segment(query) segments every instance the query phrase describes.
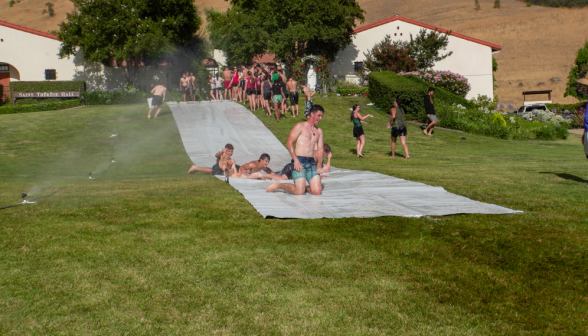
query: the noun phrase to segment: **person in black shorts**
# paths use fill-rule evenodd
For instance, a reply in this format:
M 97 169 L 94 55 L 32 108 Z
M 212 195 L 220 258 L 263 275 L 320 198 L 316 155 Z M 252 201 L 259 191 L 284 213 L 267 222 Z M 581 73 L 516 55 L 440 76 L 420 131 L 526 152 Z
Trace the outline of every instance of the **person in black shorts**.
M 158 108 L 156 112 L 154 117 L 157 117 L 161 110 L 162 105 L 165 100 L 166 90 L 163 80 L 160 80 L 158 85 L 157 85 L 151 90 L 151 94 L 153 94 L 153 97 L 151 106 L 148 113 L 148 119 L 151 119 L 150 115 L 153 109 L 157 106 Z
M 370 114 L 366 114 L 368 115 L 362 117 L 360 113 L 359 114 L 360 106 L 355 104 L 352 109 L 350 119 L 353 123 L 354 127 L 353 128 L 353 136 L 357 139 L 356 150 L 357 157 L 363 157 L 362 151 L 365 145 L 365 137 L 362 125 L 362 122 L 369 117 L 374 117 Z
M 272 94 L 271 90 L 272 86 L 269 75 L 265 72 L 262 76 L 262 83 L 263 105 L 265 109 L 267 116 L 271 116 L 271 107 L 270 102 L 272 99 Z
M 187 174 L 193 174 L 197 172 L 200 172 L 213 175 L 225 175 L 225 170 L 230 167 L 234 166 L 236 170 L 239 170 L 240 166 L 235 164 L 235 161 L 231 157 L 233 153 L 234 149 L 233 144 L 226 144 L 224 148 L 219 152 L 215 154 L 216 159 L 216 163 L 211 168 L 203 167 L 192 165 Z
M 396 98 L 394 102 L 394 106 L 391 110 L 391 114 L 389 124 L 388 122 L 387 128 L 391 128 L 391 153 L 390 157 L 393 158 L 395 157 L 395 150 L 397 138 L 400 137 L 401 143 L 404 149 L 405 153 L 405 159 L 409 159 L 409 153 L 408 148 L 406 142 L 407 131 L 406 124 L 406 119 L 404 111 L 402 107 L 403 100 L 400 98 Z

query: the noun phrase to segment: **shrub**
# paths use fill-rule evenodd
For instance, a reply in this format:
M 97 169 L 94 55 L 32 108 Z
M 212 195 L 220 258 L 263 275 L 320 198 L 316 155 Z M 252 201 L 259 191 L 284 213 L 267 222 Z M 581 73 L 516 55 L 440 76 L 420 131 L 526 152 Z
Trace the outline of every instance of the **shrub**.
M 386 35 L 384 39 L 378 43 L 370 50 L 364 54 L 366 58 L 364 64 L 365 68 L 371 72 L 380 71 L 392 71 L 396 72 L 401 71 L 412 71 L 416 70 L 418 65 L 417 61 L 410 56 L 410 45 L 408 42 L 400 41 L 392 41 L 390 35 Z
M 10 82 L 9 87 L 15 91 L 20 92 L 46 92 L 69 91 L 77 91 L 81 87 L 82 91 L 86 90 L 85 81 L 20 81 L 18 82 Z
M 27 105 L 5 106 L 0 106 L 0 114 L 11 114 L 18 113 L 35 112 L 56 110 L 80 106 L 81 104 L 80 100 L 76 99 L 67 100 L 58 102 L 50 102 L 37 104 Z
M 367 87 L 361 87 L 363 88 L 347 89 L 337 89 L 337 93 L 341 94 L 342 95 L 353 95 L 357 94 L 364 95 L 368 95 L 369 93 L 369 88 Z
M 148 98 L 152 96 L 150 93 L 136 90 L 122 90 L 111 92 L 99 91 L 85 92 L 81 100 L 86 105 L 103 105 L 126 104 L 137 104 L 146 103 Z M 178 91 L 168 90 L 166 94 L 166 101 L 183 101 L 183 94 Z M 196 99 L 201 101 L 201 98 L 197 92 L 196 95 Z
M 524 0 L 529 8 L 533 4 L 548 7 L 557 7 L 555 8 L 566 7 L 570 8 L 579 7 L 583 7 L 588 5 L 588 0 Z
M 438 71 L 431 70 L 427 71 L 403 72 L 397 73 L 400 75 L 413 75 L 430 84 L 436 87 L 444 89 L 458 96 L 465 97 L 471 89 L 471 86 L 468 81 L 464 76 L 448 71 Z
M 579 100 L 588 99 L 588 86 L 577 83 L 577 79 L 585 78 L 588 74 L 588 41 L 586 41 L 584 46 L 578 50 L 576 57 L 575 64 L 570 70 L 568 78 L 568 81 L 564 95 L 564 97 L 571 96 L 575 97 Z
M 506 127 L 506 122 L 503 116 L 499 113 L 494 113 L 492 119 L 492 123 Z
M 424 96 L 431 85 L 413 75 L 406 75 L 402 76 L 389 72 L 378 72 L 370 74 L 369 96 L 371 101 L 386 111 L 390 110 L 393 105 L 394 99 L 398 97 L 404 99 L 404 108 L 409 119 L 426 120 L 426 115 L 424 109 Z M 471 103 L 464 98 L 455 95 L 443 89 L 433 86 L 435 89 L 435 100 L 451 104 L 459 104 L 466 107 L 472 107 Z

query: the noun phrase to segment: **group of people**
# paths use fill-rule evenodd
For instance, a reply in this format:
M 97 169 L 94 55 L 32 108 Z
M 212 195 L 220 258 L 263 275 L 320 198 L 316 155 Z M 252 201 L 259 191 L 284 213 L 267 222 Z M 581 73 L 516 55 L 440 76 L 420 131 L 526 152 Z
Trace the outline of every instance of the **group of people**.
M 396 142 L 399 137 L 405 153 L 405 159 L 410 159 L 408 148 L 406 141 L 407 133 L 405 112 L 402 106 L 404 102 L 401 98 L 394 99 L 394 107 L 391 108 L 391 113 L 387 128 L 391 129 L 391 158 L 395 158 Z M 350 119 L 353 123 L 353 135 L 356 139 L 356 153 L 357 157 L 364 157 L 362 153 L 365 143 L 365 136 L 362 124 L 366 118 L 373 117 L 370 113 L 362 117 L 360 111 L 360 106 L 356 104 L 353 106 Z M 434 128 L 438 120 L 435 112 L 433 95 L 435 91 L 431 86 L 424 98 L 425 111 L 428 118 L 428 124 L 422 129 L 425 135 L 431 136 Z
M 185 72 L 180 79 L 179 87 L 181 92 L 183 93 L 183 101 L 186 102 L 188 98 L 191 101 L 195 101 L 195 87 L 194 83 L 196 78 L 193 73 L 194 72 Z
M 242 64 L 240 68 L 236 66 L 232 70 L 227 66 L 221 74 L 209 75 L 210 95 L 212 100 L 218 100 L 227 99 L 244 103 L 248 102 L 251 112 L 261 108 L 271 117 L 274 109 L 276 121 L 290 109 L 293 117 L 299 116 L 299 98 L 298 87 L 300 86 L 305 96 L 305 116 L 308 118 L 313 96 L 316 92 L 308 87 L 303 83 L 298 83 L 293 76 L 286 77 L 284 69 L 279 66 L 269 66 L 265 64 L 255 64 L 249 68 Z
M 323 142 L 323 131 L 317 126 L 324 114 L 324 109 L 319 105 L 313 105 L 309 112 L 309 116 L 306 121 L 297 123 L 290 132 L 286 146 L 292 158 L 291 162 L 285 165 L 280 172 L 275 172 L 269 168 L 270 156 L 265 153 L 260 156 L 259 160 L 253 161 L 240 166 L 231 158 L 235 149 L 232 144 L 228 144 L 215 155 L 216 163 L 210 168 L 193 165 L 189 170 L 189 174 L 200 172 L 215 175 L 223 175 L 227 177 L 254 179 L 270 179 L 276 181 L 268 187 L 267 192 L 273 192 L 280 189 L 296 195 L 301 195 L 307 192 L 319 196 L 322 192 L 321 174 L 325 174 L 330 171 L 332 154 L 330 147 Z M 292 179 L 294 184 L 279 182 Z

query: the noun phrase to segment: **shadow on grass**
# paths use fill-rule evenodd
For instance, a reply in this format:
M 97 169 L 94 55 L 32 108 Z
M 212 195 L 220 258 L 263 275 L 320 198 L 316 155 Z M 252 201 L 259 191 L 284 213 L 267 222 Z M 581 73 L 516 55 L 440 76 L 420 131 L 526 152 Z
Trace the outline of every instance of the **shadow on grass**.
M 553 174 L 559 177 L 564 179 L 578 182 L 583 183 L 588 183 L 588 181 L 580 177 L 573 175 L 565 173 L 561 173 L 545 172 L 540 172 L 540 174 Z

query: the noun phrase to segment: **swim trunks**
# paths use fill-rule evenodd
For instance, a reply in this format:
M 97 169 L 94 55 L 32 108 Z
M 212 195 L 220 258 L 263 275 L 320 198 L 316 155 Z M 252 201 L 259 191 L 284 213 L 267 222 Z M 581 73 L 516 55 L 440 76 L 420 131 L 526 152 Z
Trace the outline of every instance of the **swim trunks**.
M 184 95 L 185 94 L 189 94 L 190 92 L 188 88 L 189 87 L 183 87 L 182 91 Z
M 240 89 L 245 89 L 245 80 L 243 79 L 241 79 L 239 83 L 239 86 L 242 88 Z
M 214 175 L 224 175 L 224 171 L 220 168 L 218 163 L 216 163 L 216 164 L 212 166 L 212 170 L 211 174 Z
M 294 170 L 293 165 L 294 167 L 294 162 L 292 159 L 292 162 L 285 165 L 281 171 L 280 171 L 279 175 L 287 175 L 285 176 L 289 179 L 291 179 L 293 178 L 292 173 Z
M 154 95 L 153 98 L 152 102 L 152 106 L 161 106 L 162 104 L 162 96 L 160 95 Z
M 225 90 L 229 89 L 231 86 L 231 82 L 229 81 L 224 81 L 224 86 Z
M 282 95 L 281 95 L 277 94 L 279 95 L 274 95 L 273 98 L 273 103 L 281 103 L 283 99 Z
M 310 110 L 313 105 L 313 103 L 312 99 L 310 100 L 306 103 L 304 114 L 307 116 L 311 115 L 310 114 Z
M 290 101 L 291 105 L 297 105 L 299 100 L 299 96 L 297 91 L 294 91 L 290 92 Z
M 353 135 L 354 137 L 358 137 L 364 134 L 363 128 L 361 126 L 359 127 L 354 127 L 353 130 Z
M 397 138 L 396 137 L 402 136 L 406 137 L 407 135 L 407 131 L 406 127 L 392 127 L 391 130 L 391 137 Z
M 429 117 L 430 120 L 432 121 L 436 121 L 438 120 L 435 114 L 431 114 Z
M 189 85 L 188 88 L 188 89 L 191 94 L 194 90 L 194 86 L 193 85 Z
M 305 178 L 309 182 L 313 177 L 318 176 L 317 168 L 317 164 L 313 157 L 309 157 L 297 156 L 298 160 L 302 166 L 302 170 L 300 172 L 294 169 L 292 172 L 292 178 L 294 181 L 300 178 Z

